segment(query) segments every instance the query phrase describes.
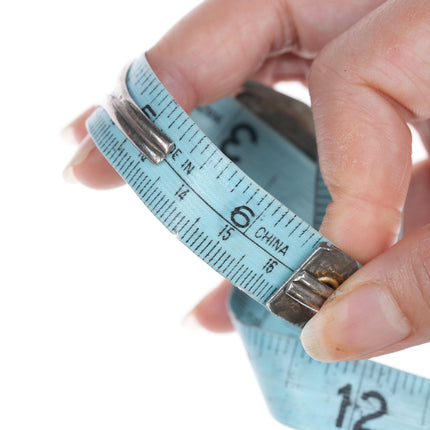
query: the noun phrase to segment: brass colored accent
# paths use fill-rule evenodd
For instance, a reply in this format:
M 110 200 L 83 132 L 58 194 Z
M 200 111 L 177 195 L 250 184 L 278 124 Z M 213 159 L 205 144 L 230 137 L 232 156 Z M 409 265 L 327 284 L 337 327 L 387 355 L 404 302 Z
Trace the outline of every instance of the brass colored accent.
M 324 275 L 317 278 L 319 282 L 325 283 L 334 289 L 336 289 L 339 287 L 340 283 L 338 280 L 333 277 L 326 275 Z

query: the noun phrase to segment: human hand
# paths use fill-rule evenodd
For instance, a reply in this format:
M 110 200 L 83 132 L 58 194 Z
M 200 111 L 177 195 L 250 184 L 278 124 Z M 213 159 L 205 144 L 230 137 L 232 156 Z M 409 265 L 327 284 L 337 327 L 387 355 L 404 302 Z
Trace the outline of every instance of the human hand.
M 281 80 L 307 80 L 312 101 L 322 173 L 333 198 L 321 230 L 331 241 L 365 265 L 336 291 L 303 331 L 302 340 L 307 351 L 315 358 L 326 361 L 366 358 L 430 341 L 430 262 L 430 229 L 424 225 L 430 220 L 430 205 L 424 196 L 430 185 L 430 166 L 427 160 L 411 169 L 411 137 L 407 123 L 414 122 L 426 143 L 430 142 L 430 103 L 430 66 L 426 60 L 430 51 L 430 6 L 426 0 L 385 1 L 365 0 L 345 3 L 341 0 L 208 0 L 173 28 L 146 56 L 159 78 L 188 113 L 196 106 L 209 103 L 238 89 L 250 76 L 270 85 Z M 107 188 L 120 185 L 122 180 L 106 161 L 87 134 L 84 123 L 91 109 L 70 125 L 67 132 L 80 142 L 78 152 L 65 172 L 66 177 L 95 188 Z M 211 330 L 226 331 L 232 329 L 225 305 L 230 285 L 223 283 L 194 309 L 190 317 Z M 400 226 L 405 205 L 404 239 L 394 246 Z

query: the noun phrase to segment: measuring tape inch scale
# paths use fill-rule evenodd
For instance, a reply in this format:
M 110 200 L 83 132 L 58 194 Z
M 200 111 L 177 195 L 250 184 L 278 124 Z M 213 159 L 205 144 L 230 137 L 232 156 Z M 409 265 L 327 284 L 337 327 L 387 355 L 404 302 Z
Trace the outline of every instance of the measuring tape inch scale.
M 346 362 L 330 364 L 313 361 L 303 350 L 300 343 L 300 326 L 318 310 L 332 291 L 358 268 L 357 263 L 332 245 L 310 225 L 318 227 L 329 199 L 319 171 L 309 112 L 302 105 L 257 84 L 248 84 L 236 99 L 228 98 L 196 110 L 190 118 L 165 89 L 142 56 L 123 72 L 116 91 L 88 119 L 87 128 L 102 153 L 160 221 L 188 247 L 236 286 L 229 301 L 232 318 L 242 338 L 270 410 L 280 422 L 298 429 L 325 429 L 380 430 L 430 429 L 430 380 L 403 372 L 369 361 Z

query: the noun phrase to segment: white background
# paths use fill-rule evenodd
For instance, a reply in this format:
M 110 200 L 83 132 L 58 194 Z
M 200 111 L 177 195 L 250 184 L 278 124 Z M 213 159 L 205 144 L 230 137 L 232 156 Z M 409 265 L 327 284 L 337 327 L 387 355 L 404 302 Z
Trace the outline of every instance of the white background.
M 1 192 L 0 257 L 0 429 L 142 429 L 185 428 L 189 429 L 250 428 L 279 429 L 284 428 L 272 419 L 266 409 L 239 339 L 236 335 L 218 336 L 182 328 L 180 322 L 193 304 L 220 281 L 220 277 L 171 236 L 127 188 L 106 192 L 98 192 L 62 181 L 62 171 L 75 149 L 60 140 L 59 131 L 87 106 L 97 103 L 113 88 L 118 72 L 126 62 L 151 46 L 175 22 L 199 1 L 195 0 L 120 1 L 76 0 L 72 2 L 42 0 L 15 2 L 0 7 L 1 72 L 0 175 Z M 390 363 L 430 377 L 427 362 L 429 348 L 425 346 L 390 357 Z

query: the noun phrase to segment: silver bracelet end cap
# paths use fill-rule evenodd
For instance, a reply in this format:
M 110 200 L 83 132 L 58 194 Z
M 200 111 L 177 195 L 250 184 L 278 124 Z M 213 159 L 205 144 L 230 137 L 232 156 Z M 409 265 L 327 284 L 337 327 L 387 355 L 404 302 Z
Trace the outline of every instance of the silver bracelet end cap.
M 359 268 L 360 264 L 335 246 L 323 241 L 318 247 L 299 267 L 293 274 L 269 300 L 266 305 L 271 312 L 290 322 L 297 323 L 301 323 L 306 322 L 319 311 L 322 306 L 327 299 L 335 290 L 339 286 Z

